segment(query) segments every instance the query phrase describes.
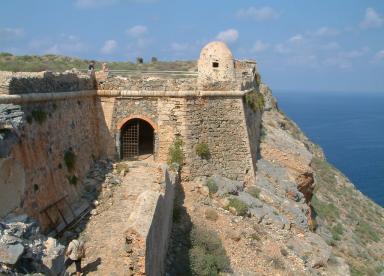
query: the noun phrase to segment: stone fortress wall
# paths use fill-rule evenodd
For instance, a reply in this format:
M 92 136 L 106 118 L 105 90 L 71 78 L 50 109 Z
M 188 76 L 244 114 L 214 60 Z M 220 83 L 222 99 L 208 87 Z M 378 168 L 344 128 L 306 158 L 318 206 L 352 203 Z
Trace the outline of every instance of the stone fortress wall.
M 90 77 L 73 74 L 30 73 L 13 74 L 11 79 L 7 73 L 2 75 L 2 94 L 0 94 L 0 183 L 0 217 L 16 209 L 38 219 L 41 223 L 43 228 L 47 228 L 51 221 L 55 223 L 61 219 L 56 207 L 60 209 L 66 218 L 73 217 L 67 204 L 73 205 L 78 200 L 83 192 L 83 186 L 77 183 L 81 183 L 92 163 L 106 155 L 105 149 L 101 143 L 99 137 L 103 129 L 107 129 L 100 120 L 98 111 L 102 109 L 97 107 L 99 103 Z M 66 161 L 71 152 L 75 157 L 73 168 L 67 168 Z
M 155 136 L 154 158 L 156 162 L 166 162 L 169 158 L 169 149 L 177 137 L 182 138 L 184 158 L 182 177 L 192 179 L 196 177 L 216 174 L 242 181 L 254 176 L 260 132 L 260 111 L 251 110 L 244 100 L 245 94 L 258 92 L 256 81 L 257 68 L 255 62 L 235 60 L 226 45 L 220 42 L 209 43 L 203 50 L 198 65 L 197 76 L 178 78 L 151 76 L 109 76 L 105 74 L 96 78 L 77 73 L 54 74 L 50 73 L 0 73 L 0 190 L 5 192 L 0 194 L 0 216 L 16 209 L 23 211 L 36 218 L 44 225 L 48 226 L 51 220 L 61 220 L 56 205 L 64 212 L 69 212 L 66 203 L 73 204 L 82 196 L 82 181 L 92 163 L 98 159 L 108 157 L 116 160 L 120 158 L 120 133 L 126 123 L 135 118 L 146 121 L 153 127 Z M 208 145 L 210 156 L 205 159 L 198 156 L 195 148 L 200 142 Z M 68 151 L 76 155 L 75 168 L 68 168 L 65 164 L 65 156 Z M 64 196 L 67 202 L 61 200 Z

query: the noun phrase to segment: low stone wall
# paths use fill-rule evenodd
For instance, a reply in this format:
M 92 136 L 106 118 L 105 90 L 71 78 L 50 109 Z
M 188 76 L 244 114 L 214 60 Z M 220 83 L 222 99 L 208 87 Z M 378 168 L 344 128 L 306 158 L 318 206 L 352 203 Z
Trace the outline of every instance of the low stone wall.
M 163 190 L 159 192 L 151 191 L 146 191 L 140 194 L 135 204 L 136 208 L 129 218 L 129 226 L 126 232 L 127 252 L 129 252 L 131 260 L 134 262 L 135 274 L 140 275 L 164 275 L 165 266 L 165 262 L 172 225 L 172 221 L 175 191 L 175 186 L 179 182 L 179 177 L 177 173 L 170 172 L 167 167 L 163 167 L 164 177 Z
M 13 95 L 18 94 L 41 93 L 63 92 L 67 92 L 85 90 L 93 90 L 95 87 L 95 82 L 93 78 L 85 74 L 68 72 L 64 73 L 40 72 L 32 73 L 34 72 L 20 72 L 16 73 L 12 72 L 0 71 L 0 94 L 6 94 Z
M 153 76 L 127 76 L 123 77 L 119 76 L 117 77 L 110 77 L 98 83 L 98 90 L 129 90 L 146 91 L 157 90 L 161 91 L 178 90 L 197 90 L 197 81 L 196 77 L 185 77 L 177 78 Z

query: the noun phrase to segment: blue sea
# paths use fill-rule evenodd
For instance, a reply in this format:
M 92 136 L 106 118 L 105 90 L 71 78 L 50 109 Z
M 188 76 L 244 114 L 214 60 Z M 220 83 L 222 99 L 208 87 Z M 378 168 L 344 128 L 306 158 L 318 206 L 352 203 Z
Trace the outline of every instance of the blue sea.
M 345 174 L 355 185 L 360 191 L 380 205 L 384 207 L 384 93 L 379 93 L 315 92 L 272 91 L 277 99 L 279 106 L 290 118 L 294 120 L 312 141 L 320 145 L 326 154 L 327 160 Z

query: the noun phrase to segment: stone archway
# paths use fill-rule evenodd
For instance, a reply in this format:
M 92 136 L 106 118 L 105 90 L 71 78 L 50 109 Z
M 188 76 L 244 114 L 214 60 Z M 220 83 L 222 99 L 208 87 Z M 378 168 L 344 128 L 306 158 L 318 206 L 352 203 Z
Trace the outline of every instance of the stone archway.
M 144 119 L 141 115 L 140 117 L 130 117 L 125 119 L 119 124 L 120 132 L 120 158 L 123 160 L 143 160 L 155 155 L 155 140 L 156 126 L 152 121 Z

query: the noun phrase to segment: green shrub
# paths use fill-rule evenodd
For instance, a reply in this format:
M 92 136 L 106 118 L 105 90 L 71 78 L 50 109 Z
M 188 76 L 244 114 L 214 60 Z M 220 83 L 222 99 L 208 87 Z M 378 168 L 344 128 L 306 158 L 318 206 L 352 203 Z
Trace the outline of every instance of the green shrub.
M 191 240 L 192 246 L 189 252 L 189 254 L 191 265 L 191 269 L 194 275 L 199 275 L 206 276 L 217 275 L 221 272 L 229 272 L 230 268 L 230 263 L 225 251 L 221 243 L 220 239 L 214 231 L 210 231 L 199 227 L 194 226 L 191 232 Z
M 355 234 L 361 239 L 365 241 L 371 241 L 378 242 L 380 239 L 380 237 L 374 229 L 366 222 L 361 220 L 361 221 L 358 222 L 355 229 Z
M 339 211 L 336 206 L 332 203 L 325 203 L 318 199 L 316 195 L 315 194 L 312 198 L 311 202 L 313 207 L 315 211 L 319 217 L 328 221 L 328 222 L 332 222 L 337 221 L 335 220 L 339 218 Z
M 247 204 L 237 198 L 232 198 L 229 200 L 229 204 L 228 207 L 232 207 L 235 208 L 237 215 L 241 216 L 245 216 L 248 212 L 248 208 Z
M 129 168 L 128 163 L 124 162 L 121 162 L 116 164 L 116 169 L 117 173 L 119 173 L 120 174 L 123 170 L 126 174 L 127 173 L 129 172 Z M 95 156 L 92 156 L 92 159 L 95 160 Z
M 31 114 L 33 119 L 40 124 L 41 124 L 45 121 L 47 117 L 47 113 L 43 110 L 39 109 L 34 109 Z
M 256 233 L 252 233 L 250 236 L 251 239 L 253 240 L 260 241 L 261 240 L 258 234 Z
M 259 112 L 263 111 L 264 107 L 265 104 L 263 95 L 261 93 L 257 92 L 250 92 L 245 95 L 245 101 L 248 106 L 255 112 L 259 111 Z
M 305 254 L 306 255 L 304 255 L 300 257 L 306 264 L 310 258 L 309 256 Z
M 218 186 L 214 180 L 212 179 L 208 179 L 207 183 L 206 181 L 206 186 L 208 187 L 210 195 L 211 194 L 215 194 L 218 190 Z
M 341 235 L 343 234 L 344 230 L 341 224 L 340 223 L 336 223 L 338 224 L 331 228 L 332 238 L 337 241 L 341 239 Z
M 184 157 L 183 154 L 182 145 L 183 147 L 183 142 L 180 137 L 177 136 L 174 141 L 172 145 L 170 146 L 169 151 L 168 164 L 171 165 L 175 163 L 179 165 L 180 166 L 182 166 Z
M 247 191 L 250 195 L 256 198 L 259 198 L 260 193 L 260 189 L 255 186 L 252 186 L 248 188 Z
M 68 171 L 72 171 L 75 167 L 76 157 L 75 153 L 71 150 L 67 150 L 64 154 L 64 162 L 68 170 Z
M 70 184 L 75 185 L 76 185 L 78 180 L 77 176 L 73 175 L 72 176 L 68 176 L 67 178 Z
M 375 269 L 375 271 L 379 274 L 382 272 L 384 272 L 384 264 L 380 265 L 378 265 Z
M 200 143 L 196 145 L 196 153 L 200 158 L 207 159 L 210 157 L 210 153 L 209 148 L 207 143 Z
M 215 221 L 218 219 L 218 215 L 216 211 L 212 209 L 207 209 L 205 212 L 205 216 L 208 220 Z

